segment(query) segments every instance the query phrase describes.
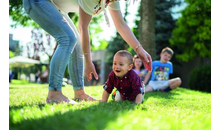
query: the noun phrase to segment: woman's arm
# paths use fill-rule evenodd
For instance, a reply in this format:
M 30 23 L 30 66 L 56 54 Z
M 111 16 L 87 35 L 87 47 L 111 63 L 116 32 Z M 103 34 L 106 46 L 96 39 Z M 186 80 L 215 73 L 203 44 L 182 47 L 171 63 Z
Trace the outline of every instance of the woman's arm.
M 85 73 L 87 77 L 88 80 L 90 81 L 92 78 L 92 73 L 96 79 L 98 79 L 98 75 L 97 74 L 94 66 L 91 59 L 90 42 L 89 33 L 89 29 L 88 27 L 92 17 L 93 16 L 89 15 L 82 10 L 80 6 L 79 9 L 80 7 L 79 12 L 79 30 L 80 38 L 82 46 L 82 50 L 85 58 Z
M 144 50 L 139 42 L 131 30 L 125 22 L 122 15 L 120 10 L 115 10 L 109 9 L 109 11 L 113 20 L 115 26 L 117 30 L 122 37 L 136 52 L 139 56 L 143 62 L 145 66 L 145 68 L 149 71 L 151 71 L 152 67 L 152 60 L 150 55 Z

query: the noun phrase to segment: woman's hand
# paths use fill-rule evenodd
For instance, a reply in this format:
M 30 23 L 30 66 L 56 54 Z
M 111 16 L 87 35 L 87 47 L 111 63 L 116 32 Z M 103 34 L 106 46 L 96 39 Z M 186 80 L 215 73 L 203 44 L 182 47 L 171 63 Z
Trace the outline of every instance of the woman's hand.
M 140 44 L 139 42 L 133 33 L 124 20 L 122 14 L 120 10 L 115 10 L 109 9 L 109 11 L 110 13 L 116 28 L 119 33 L 123 38 L 132 48 L 136 50 L 136 52 L 143 62 L 145 67 L 148 71 L 151 71 L 152 69 L 152 60 L 150 55 L 140 46 L 137 48 L 134 47 L 138 47 L 136 46 Z
M 95 67 L 93 63 L 92 62 L 89 62 L 85 63 L 85 73 L 88 80 L 89 81 L 93 80 L 92 79 L 92 73 L 97 81 L 98 79 L 98 75 L 95 69 Z
M 137 48 L 136 52 L 143 62 L 146 69 L 150 72 L 152 71 L 152 61 L 151 56 L 147 53 L 149 52 L 146 52 L 141 46 Z

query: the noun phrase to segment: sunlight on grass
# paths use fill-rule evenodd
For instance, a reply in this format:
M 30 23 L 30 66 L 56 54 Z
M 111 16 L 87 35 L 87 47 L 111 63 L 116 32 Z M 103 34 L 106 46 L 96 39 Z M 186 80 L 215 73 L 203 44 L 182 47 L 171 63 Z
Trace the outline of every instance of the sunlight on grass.
M 48 91 L 48 84 L 39 85 L 41 84 L 24 84 L 21 82 L 9 84 L 9 125 L 10 129 L 27 129 L 38 130 L 39 126 L 43 129 L 63 129 L 63 128 L 71 130 L 75 128 L 86 130 L 147 130 L 145 129 L 154 130 L 183 130 L 187 129 L 194 130 L 204 130 L 211 129 L 211 94 L 207 93 L 180 88 L 177 89 L 168 93 L 156 92 L 150 92 L 145 94 L 145 100 L 143 104 L 137 105 L 128 101 L 120 102 L 113 102 L 110 96 L 108 103 L 90 102 L 81 102 L 77 105 L 59 104 L 46 104 L 45 101 Z M 86 92 L 95 98 L 101 99 L 103 90 L 101 86 L 89 87 L 85 87 Z M 72 86 L 68 85 L 62 88 L 64 94 L 70 98 L 74 98 L 74 92 Z

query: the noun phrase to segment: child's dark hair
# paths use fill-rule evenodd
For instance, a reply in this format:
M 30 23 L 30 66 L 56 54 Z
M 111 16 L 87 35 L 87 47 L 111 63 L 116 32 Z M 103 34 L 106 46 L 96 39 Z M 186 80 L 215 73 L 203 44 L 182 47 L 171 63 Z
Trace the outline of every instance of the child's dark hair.
M 131 53 L 126 50 L 121 50 L 115 53 L 117 54 L 114 55 L 119 54 L 120 56 L 127 57 L 129 61 L 129 64 L 133 64 L 133 58 Z
M 141 58 L 137 55 L 134 55 L 133 60 L 133 69 L 135 69 L 135 65 L 134 64 L 136 59 L 140 59 Z M 142 61 L 142 66 L 141 64 L 140 70 L 146 69 L 145 68 L 143 63 Z
M 172 56 L 173 56 L 174 53 L 172 49 L 168 47 L 166 47 L 160 52 L 162 53 L 166 52 Z

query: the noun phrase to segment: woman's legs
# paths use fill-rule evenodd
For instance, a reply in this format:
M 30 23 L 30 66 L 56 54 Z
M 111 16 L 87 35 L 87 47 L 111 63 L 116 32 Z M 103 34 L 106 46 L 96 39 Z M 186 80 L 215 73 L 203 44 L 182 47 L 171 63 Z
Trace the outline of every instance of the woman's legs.
M 84 88 L 84 79 L 83 75 L 84 69 L 84 64 L 83 66 L 84 59 L 81 46 L 79 34 L 76 28 L 72 22 L 68 15 L 64 15 L 64 16 L 76 34 L 77 40 L 76 46 L 74 48 L 73 52 L 71 54 L 68 66 L 70 76 L 73 86 L 75 98 L 82 99 L 88 99 L 90 96 L 85 93 Z
M 57 40 L 58 44 L 58 46 L 53 56 L 50 64 L 49 85 L 49 89 L 48 98 L 51 99 L 59 101 L 62 101 L 68 98 L 64 96 L 61 91 L 62 81 L 63 75 L 71 53 L 75 45 L 76 41 L 76 36 L 72 29 L 66 21 L 64 17 L 63 16 L 53 4 L 48 0 L 23 0 L 24 6 L 25 9 L 29 16 L 37 23 L 46 31 L 50 34 Z
M 84 80 L 83 73 L 84 69 L 83 62 L 84 59 L 81 46 L 80 42 L 80 38 L 78 32 L 76 28 L 67 14 L 65 15 L 64 16 L 66 20 L 67 20 L 71 27 L 74 31 L 75 32 L 76 32 L 77 41 L 73 51 L 72 52 L 70 56 L 68 67 L 69 72 L 71 80 L 73 85 L 73 89 L 76 90 L 84 89 Z

